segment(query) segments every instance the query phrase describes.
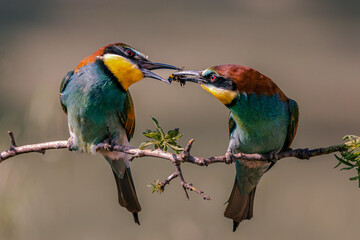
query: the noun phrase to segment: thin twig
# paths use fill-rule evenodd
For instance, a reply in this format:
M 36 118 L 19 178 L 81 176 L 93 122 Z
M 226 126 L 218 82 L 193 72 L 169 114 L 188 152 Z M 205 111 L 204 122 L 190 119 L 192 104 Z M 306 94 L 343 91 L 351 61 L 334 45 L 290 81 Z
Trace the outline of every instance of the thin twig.
M 204 194 L 204 192 L 196 188 L 190 183 L 184 183 L 183 186 L 188 189 L 188 190 L 193 191 L 202 196 L 204 200 L 211 200 L 211 199 L 208 195 Z
M 210 197 L 204 194 L 204 192 L 196 188 L 190 183 L 186 182 L 183 176 L 180 165 L 186 162 L 202 166 L 207 166 L 214 163 L 226 163 L 226 156 L 215 156 L 206 158 L 191 156 L 190 151 L 194 141 L 192 138 L 181 153 L 177 154 L 166 152 L 161 149 L 152 150 L 150 149 L 140 149 L 129 146 L 117 145 L 111 146 L 111 150 L 114 151 L 123 152 L 132 155 L 131 160 L 147 156 L 152 157 L 169 160 L 174 164 L 176 171 L 168 177 L 165 181 L 161 182 L 161 187 L 162 189 L 174 179 L 179 176 L 187 198 L 190 199 L 187 190 L 189 190 L 199 194 L 206 200 L 210 200 Z M 271 161 L 289 157 L 294 157 L 300 159 L 309 159 L 313 157 L 346 150 L 346 144 L 341 144 L 323 148 L 311 149 L 294 149 L 296 150 L 289 149 L 286 151 L 278 153 L 260 154 L 246 154 L 240 153 L 234 154 L 234 160 L 245 161 Z M 12 157 L 22 154 L 35 152 L 44 154 L 46 150 L 68 148 L 68 141 L 55 141 L 19 146 L 17 146 L 13 133 L 9 131 L 11 145 L 9 149 L 0 153 L 0 163 Z M 98 150 L 107 150 L 109 143 L 100 143 L 96 146 Z
M 226 160 L 225 155 L 221 156 L 215 156 L 206 158 L 191 156 L 190 154 L 186 159 L 182 158 L 181 153 L 179 154 L 168 153 L 158 149 L 154 150 L 150 149 L 140 149 L 129 146 L 118 145 L 114 145 L 113 151 L 123 152 L 132 155 L 136 155 L 140 158 L 146 156 L 169 160 L 173 162 L 179 161 L 180 162 L 189 162 L 200 166 L 217 163 L 224 163 Z M 26 153 L 37 152 L 43 153 L 44 151 L 54 149 L 62 149 L 67 148 L 67 141 L 56 141 L 33 144 L 20 146 L 9 149 L 0 153 L 0 162 L 15 156 Z M 322 148 L 318 148 L 309 150 L 307 149 L 290 149 L 286 151 L 278 153 L 277 154 L 278 159 L 293 157 L 300 159 L 307 159 L 318 156 L 332 153 L 346 150 L 346 144 L 341 144 Z M 271 161 L 271 157 L 270 154 L 248 154 L 238 153 L 234 155 L 234 160 L 251 161 L 255 160 L 258 161 Z M 104 149 L 104 142 L 97 145 L 97 149 Z
M 12 131 L 8 131 L 8 134 L 10 138 L 11 146 L 12 147 L 17 147 L 15 139 Z
M 46 150 L 57 149 L 62 149 L 67 148 L 67 141 L 53 141 L 51 142 L 40 143 L 36 144 L 26 145 L 15 147 L 11 147 L 7 150 L 0 153 L 0 163 L 9 158 L 22 154 L 34 152 L 42 153 L 44 154 Z
M 161 190 L 164 191 L 165 186 L 169 184 L 170 184 L 171 181 L 179 176 L 178 172 L 175 172 L 173 173 L 163 181 L 161 182 L 160 183 L 161 186 L 160 187 Z
M 177 164 L 175 165 L 176 171 L 178 174 L 180 178 L 181 184 L 183 187 L 185 194 L 187 198 L 188 200 L 189 198 L 189 194 L 188 196 L 187 188 L 185 186 L 186 183 L 182 174 L 181 167 L 180 169 L 180 164 Z

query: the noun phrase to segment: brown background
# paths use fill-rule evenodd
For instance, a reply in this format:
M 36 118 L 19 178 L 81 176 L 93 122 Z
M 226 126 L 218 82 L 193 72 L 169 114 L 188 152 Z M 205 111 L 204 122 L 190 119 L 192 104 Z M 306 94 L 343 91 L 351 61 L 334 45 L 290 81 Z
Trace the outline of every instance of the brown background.
M 31 143 L 68 138 L 66 118 L 60 107 L 58 92 L 60 81 L 66 72 L 73 69 L 81 59 L 110 42 L 125 42 L 150 56 L 151 60 L 167 63 L 192 69 L 203 69 L 213 65 L 235 63 L 253 67 L 274 80 L 286 94 L 297 101 L 301 110 L 299 130 L 292 147 L 318 147 L 339 143 L 345 134 L 359 134 L 360 44 L 360 9 L 358 1 L 317 1 L 303 0 L 191 1 L 108 1 L 32 0 L 1 0 L 0 8 L 0 149 L 6 149 L 9 144 L 6 130 L 13 130 L 19 144 Z M 162 195 L 152 194 L 147 185 L 155 179 L 165 179 L 172 171 L 172 165 L 164 160 L 145 158 L 136 160 L 132 165 L 137 190 L 143 209 L 140 215 L 141 227 L 135 225 L 130 214 L 118 205 L 114 180 L 108 164 L 99 156 L 89 156 L 57 149 L 44 155 L 34 154 L 23 155 L 0 164 L 0 239 L 11 239 L 205 239 L 356 239 L 359 233 L 360 193 L 356 182 L 347 181 L 355 172 L 340 172 L 332 167 L 337 163 L 331 155 L 304 161 L 293 159 L 281 160 L 261 181 L 257 190 L 254 218 L 241 224 L 236 234 L 231 232 L 232 222 L 223 217 L 224 204 L 230 193 L 234 178 L 234 167 L 220 164 L 204 168 L 185 164 L 183 169 L 186 179 L 205 191 L 212 197 L 213 201 L 204 201 L 192 192 L 188 202 L 176 179 Z M 192 154 L 203 156 L 219 155 L 225 152 L 227 145 L 227 122 L 228 110 L 218 101 L 198 86 L 189 84 L 183 89 L 177 83 L 170 86 L 151 79 L 146 79 L 130 88 L 135 104 L 137 124 L 132 146 L 137 146 L 144 138 L 141 133 L 147 128 L 152 128 L 151 116 L 156 116 L 165 129 L 179 127 L 184 134 L 182 145 L 192 138 L 196 139 Z M 172 71 L 158 70 L 165 78 Z

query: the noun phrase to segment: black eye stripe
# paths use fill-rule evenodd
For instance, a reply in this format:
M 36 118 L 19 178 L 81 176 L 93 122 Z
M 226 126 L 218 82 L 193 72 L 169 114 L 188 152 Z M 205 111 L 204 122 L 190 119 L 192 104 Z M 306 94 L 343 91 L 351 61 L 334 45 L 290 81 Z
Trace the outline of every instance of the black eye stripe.
M 208 84 L 210 84 L 216 87 L 228 90 L 230 90 L 234 91 L 236 88 L 236 87 L 233 81 L 230 79 L 225 78 L 221 76 L 214 74 L 216 73 L 212 73 L 202 77 L 205 78 Z
M 121 48 L 114 46 L 110 46 L 105 49 L 103 54 L 110 53 L 110 54 L 114 54 L 123 55 L 123 52 Z
M 121 56 L 133 58 L 137 57 L 137 56 L 136 52 L 131 49 L 127 48 L 124 48 L 120 46 L 108 46 L 104 51 L 103 55 L 108 53 L 113 54 L 121 55 Z

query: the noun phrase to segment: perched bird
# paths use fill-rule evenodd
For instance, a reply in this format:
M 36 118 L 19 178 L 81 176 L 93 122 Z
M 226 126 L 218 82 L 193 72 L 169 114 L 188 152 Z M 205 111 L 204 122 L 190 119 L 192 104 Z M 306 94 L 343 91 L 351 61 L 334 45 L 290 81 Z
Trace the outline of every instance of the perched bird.
M 63 79 L 60 88 L 60 99 L 62 107 L 68 118 L 68 124 L 70 135 L 68 146 L 70 150 L 76 150 L 82 152 L 95 153 L 97 152 L 104 156 L 111 166 L 115 178 L 118 191 L 118 200 L 120 204 L 133 214 L 135 222 L 139 224 L 138 213 L 141 209 L 136 193 L 129 165 L 129 159 L 128 155 L 120 152 L 115 152 L 104 150 L 97 150 L 96 144 L 105 142 L 109 146 L 116 144 L 125 145 L 129 145 L 129 141 L 133 136 L 135 124 L 135 119 L 133 102 L 128 88 L 133 84 L 141 80 L 145 77 L 157 79 L 169 83 L 167 80 L 150 71 L 154 69 L 179 69 L 173 66 L 149 61 L 146 56 L 128 45 L 120 43 L 106 45 L 81 61 L 74 71 L 70 71 Z
M 288 98 L 272 80 L 255 70 L 244 66 L 228 64 L 211 67 L 203 71 L 184 71 L 178 72 L 170 76 L 169 80 L 177 80 L 184 85 L 186 81 L 198 83 L 207 91 L 213 95 L 230 110 L 229 125 L 229 136 L 230 140 L 226 156 L 227 161 L 231 161 L 234 153 L 274 153 L 288 149 L 296 133 L 299 115 L 298 105 L 295 101 Z M 235 231 L 241 221 L 252 218 L 255 192 L 257 184 L 264 173 L 272 166 L 275 161 L 271 162 L 257 161 L 235 161 L 236 173 L 235 182 L 224 214 L 225 217 L 233 219 L 233 231 Z

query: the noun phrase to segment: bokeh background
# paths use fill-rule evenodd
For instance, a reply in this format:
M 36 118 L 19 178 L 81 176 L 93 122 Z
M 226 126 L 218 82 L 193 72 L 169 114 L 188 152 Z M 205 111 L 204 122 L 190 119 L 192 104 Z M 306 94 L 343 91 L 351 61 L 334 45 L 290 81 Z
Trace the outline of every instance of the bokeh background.
M 170 1 L 154 0 L 150 1 L 20 0 L 0 0 L 0 150 L 6 150 L 9 145 L 7 130 L 14 131 L 18 144 L 34 143 L 68 138 L 67 121 L 59 103 L 59 84 L 65 73 L 75 67 L 80 60 L 104 45 L 114 42 L 125 42 L 150 56 L 151 60 L 168 63 L 188 69 L 203 69 L 217 64 L 234 63 L 253 67 L 274 80 L 286 94 L 297 101 L 301 111 L 299 129 L 292 147 L 318 147 L 340 143 L 345 134 L 359 134 L 360 114 L 359 108 L 360 72 L 360 6 L 357 0 L 280 0 Z M 27 154 L 8 160 L 0 165 L 0 239 L 186 239 L 356 239 L 359 233 L 360 191 L 356 183 L 348 180 L 354 173 L 333 169 L 337 162 L 331 155 L 304 161 L 293 159 L 283 159 L 265 175 L 258 186 L 253 220 L 242 222 L 236 233 L 232 232 L 232 221 L 223 217 L 224 205 L 232 188 L 235 173 L 233 165 L 212 165 L 207 168 L 184 164 L 183 171 L 186 179 L 212 196 L 212 201 L 205 201 L 192 192 L 187 201 L 178 180 L 174 180 L 161 195 L 153 194 L 147 186 L 155 179 L 164 180 L 173 170 L 171 163 L 163 160 L 147 158 L 135 160 L 132 164 L 136 187 L 143 209 L 140 215 L 141 226 L 134 225 L 132 215 L 118 205 L 114 179 L 108 164 L 99 156 L 85 155 L 64 150 L 54 150 L 44 154 Z M 218 101 L 198 86 L 189 84 L 183 89 L 178 84 L 168 85 L 148 78 L 131 87 L 135 105 L 137 124 L 132 146 L 138 146 L 144 139 L 141 133 L 147 128 L 153 128 L 150 116 L 156 116 L 165 129 L 179 127 L 184 135 L 180 143 L 184 144 L 191 138 L 195 138 L 192 154 L 202 156 L 221 155 L 226 151 L 228 110 Z M 158 70 L 159 74 L 165 77 L 172 71 Z

